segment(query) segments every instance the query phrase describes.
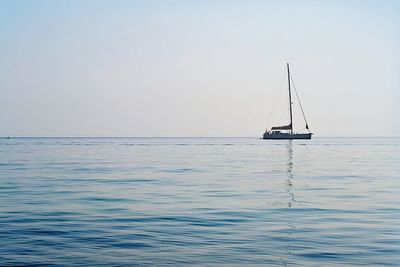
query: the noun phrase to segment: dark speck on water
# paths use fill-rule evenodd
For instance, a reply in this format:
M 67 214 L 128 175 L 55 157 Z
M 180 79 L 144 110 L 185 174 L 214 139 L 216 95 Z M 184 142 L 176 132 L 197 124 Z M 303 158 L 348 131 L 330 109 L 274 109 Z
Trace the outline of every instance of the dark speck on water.
M 400 266 L 400 138 L 315 138 L 311 140 L 271 141 L 251 138 L 1 138 L 0 143 L 0 266 L 254 266 Z

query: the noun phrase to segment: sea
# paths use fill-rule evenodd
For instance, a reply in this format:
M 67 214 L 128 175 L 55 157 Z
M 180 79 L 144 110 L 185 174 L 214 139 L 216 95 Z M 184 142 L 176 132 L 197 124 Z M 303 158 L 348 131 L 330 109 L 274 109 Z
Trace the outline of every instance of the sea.
M 0 138 L 0 266 L 400 266 L 400 138 L 314 138 L 310 140 L 263 140 L 255 138 Z

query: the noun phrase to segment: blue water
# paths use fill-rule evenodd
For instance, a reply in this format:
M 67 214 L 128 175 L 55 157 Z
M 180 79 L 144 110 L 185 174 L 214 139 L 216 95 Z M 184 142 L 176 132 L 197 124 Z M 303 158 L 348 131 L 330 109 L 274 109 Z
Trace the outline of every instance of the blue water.
M 0 140 L 0 265 L 77 266 L 233 266 L 400 266 L 400 138 L 315 138 L 310 141 L 271 141 L 253 138 L 7 138 Z

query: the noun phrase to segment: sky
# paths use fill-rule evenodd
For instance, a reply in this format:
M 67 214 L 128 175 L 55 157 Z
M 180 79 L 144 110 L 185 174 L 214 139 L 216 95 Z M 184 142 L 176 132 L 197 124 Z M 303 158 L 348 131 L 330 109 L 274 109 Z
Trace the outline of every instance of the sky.
M 366 136 L 400 136 L 400 92 L 400 1 L 354 1 L 203 1 L 153 0 L 133 1 L 36 1 L 0 0 L 0 136 L 141 136 L 145 137 L 196 136 L 260 137 L 265 129 L 275 125 L 287 123 L 287 84 L 285 70 L 288 61 L 310 127 L 315 136 L 325 137 Z M 297 131 L 305 128 L 295 102 L 294 126 Z

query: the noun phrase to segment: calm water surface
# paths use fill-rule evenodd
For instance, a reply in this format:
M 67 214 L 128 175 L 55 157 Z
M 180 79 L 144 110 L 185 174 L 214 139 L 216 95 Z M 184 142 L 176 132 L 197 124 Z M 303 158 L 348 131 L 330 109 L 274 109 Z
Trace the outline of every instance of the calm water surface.
M 400 138 L 316 138 L 310 141 L 270 141 L 253 138 L 7 138 L 0 140 L 0 265 L 115 266 L 317 266 L 400 266 Z

